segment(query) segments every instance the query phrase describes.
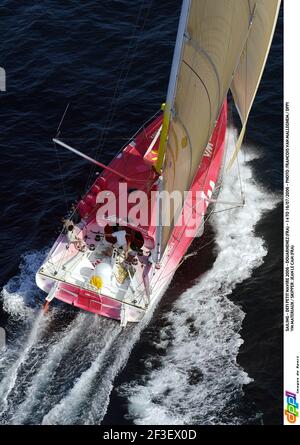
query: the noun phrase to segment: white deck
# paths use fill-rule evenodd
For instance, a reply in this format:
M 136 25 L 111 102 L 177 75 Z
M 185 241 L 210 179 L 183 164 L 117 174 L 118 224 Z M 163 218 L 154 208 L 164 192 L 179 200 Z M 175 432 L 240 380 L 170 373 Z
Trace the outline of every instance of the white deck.
M 80 234 L 85 243 L 84 251 L 80 251 L 73 245 L 68 245 L 68 240 L 66 235 L 61 235 L 54 247 L 49 256 L 40 269 L 40 273 L 54 279 L 80 287 L 118 300 L 145 309 L 148 303 L 147 293 L 144 286 L 143 274 L 145 263 L 142 258 L 138 257 L 135 266 L 126 260 L 122 249 L 112 248 L 110 244 L 105 241 L 98 225 L 91 225 L 86 228 L 76 227 L 77 233 Z M 109 283 L 104 283 L 103 287 L 99 290 L 89 283 L 94 271 L 96 265 L 103 262 L 112 265 L 112 276 Z M 118 260 L 127 271 L 128 275 L 122 283 L 117 281 Z M 101 237 L 96 241 L 97 235 Z M 109 254 L 113 251 L 113 255 Z

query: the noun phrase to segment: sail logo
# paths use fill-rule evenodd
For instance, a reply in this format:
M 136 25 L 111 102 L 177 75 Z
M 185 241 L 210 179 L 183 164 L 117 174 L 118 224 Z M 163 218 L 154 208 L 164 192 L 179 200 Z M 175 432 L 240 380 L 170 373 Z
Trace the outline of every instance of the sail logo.
M 299 416 L 299 410 L 298 412 L 299 405 L 297 402 L 296 394 L 292 393 L 288 391 L 285 391 L 286 400 L 286 404 L 285 415 L 289 423 L 294 424 L 297 420 L 298 414 Z
M 4 68 L 0 67 L 0 90 L 1 92 L 5 92 L 6 90 L 6 72 Z
M 209 142 L 204 152 L 203 156 L 206 157 L 210 157 L 212 156 L 213 148 L 213 144 L 210 142 Z

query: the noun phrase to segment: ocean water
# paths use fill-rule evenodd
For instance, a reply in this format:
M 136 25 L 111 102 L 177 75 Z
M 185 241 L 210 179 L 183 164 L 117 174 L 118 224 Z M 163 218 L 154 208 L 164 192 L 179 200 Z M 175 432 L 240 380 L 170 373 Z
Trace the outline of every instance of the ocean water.
M 55 148 L 51 142 L 67 104 L 69 110 L 60 129 L 61 138 L 106 163 L 146 119 L 156 112 L 165 97 L 181 2 L 135 1 L 116 0 L 61 3 L 55 0 L 21 2 L 4 0 L 0 7 L 2 37 L 0 43 L 0 63 L 7 71 L 7 92 L 0 95 L 0 125 L 1 165 L 0 274 L 1 296 L 0 323 L 7 331 L 7 349 L 0 354 L 0 424 L 45 424 L 95 423 L 112 424 L 281 424 L 282 358 L 282 27 L 282 14 L 279 20 L 268 62 L 251 116 L 246 139 L 240 159 L 240 168 L 247 204 L 245 208 L 212 215 L 202 240 L 195 240 L 186 259 L 156 309 L 139 326 L 130 326 L 123 332 L 114 321 L 98 318 L 58 303 L 46 317 L 41 317 L 40 308 L 44 295 L 35 285 L 34 274 L 55 238 L 62 217 L 73 202 L 78 199 L 95 176 L 95 169 L 80 158 Z M 224 182 L 223 195 L 227 200 L 237 193 L 239 181 L 236 169 Z M 229 147 L 235 132 L 232 128 L 229 133 Z

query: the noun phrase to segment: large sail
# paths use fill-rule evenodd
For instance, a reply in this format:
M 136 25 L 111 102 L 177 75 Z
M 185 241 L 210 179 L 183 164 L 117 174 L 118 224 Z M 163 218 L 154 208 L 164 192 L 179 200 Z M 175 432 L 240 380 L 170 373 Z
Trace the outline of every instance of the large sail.
M 277 20 L 280 4 L 280 0 L 263 0 L 257 1 L 253 0 L 249 0 L 250 8 L 255 9 L 252 26 L 239 64 L 235 72 L 231 88 L 232 94 L 243 125 L 236 147 L 234 155 L 229 163 L 229 167 L 232 165 L 241 146 L 247 122 L 263 72 L 271 44 Z
M 223 103 L 232 82 L 233 76 L 240 72 L 239 77 L 234 77 L 237 88 L 233 87 L 235 96 L 240 97 L 243 80 L 243 59 L 247 45 L 249 50 L 249 39 L 254 23 L 256 28 L 263 26 L 261 22 L 262 12 L 256 15 L 257 10 L 264 9 L 264 4 L 269 4 L 269 9 L 278 8 L 278 0 L 184 0 L 182 9 L 166 103 L 157 166 L 158 171 L 163 170 L 163 189 L 171 194 L 174 190 L 182 192 L 189 190 L 213 131 Z M 160 243 L 162 252 L 164 251 L 177 217 L 173 208 L 171 216 L 171 225 L 163 226 Z M 265 41 L 270 42 L 270 30 L 267 37 L 263 35 L 262 42 L 253 39 L 253 44 L 266 46 Z M 259 58 L 266 54 L 267 49 L 259 48 Z M 263 63 L 255 61 L 255 53 L 251 57 L 257 67 Z M 274 13 L 269 20 L 274 24 Z M 266 31 L 260 29 L 260 37 Z M 255 85 L 255 73 L 251 84 Z M 245 109 L 240 98 L 239 104 Z M 251 102 L 250 95 L 247 104 Z M 252 86 L 252 91 L 257 90 Z

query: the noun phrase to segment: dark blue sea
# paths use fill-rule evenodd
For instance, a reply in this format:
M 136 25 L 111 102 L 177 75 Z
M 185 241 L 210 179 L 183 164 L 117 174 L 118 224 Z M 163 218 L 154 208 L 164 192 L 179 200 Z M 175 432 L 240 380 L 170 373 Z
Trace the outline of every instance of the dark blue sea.
M 280 424 L 282 420 L 282 126 L 283 89 L 282 84 L 283 20 L 280 16 L 266 69 L 253 108 L 239 164 L 247 207 L 214 214 L 207 225 L 203 238 L 195 240 L 185 260 L 153 314 L 140 325 L 121 330 L 117 323 L 78 311 L 57 302 L 46 317 L 41 316 L 40 308 L 45 296 L 35 285 L 35 273 L 57 235 L 61 219 L 95 177 L 94 167 L 72 154 L 54 146 L 51 141 L 68 104 L 69 108 L 60 130 L 60 137 L 75 147 L 107 163 L 144 121 L 156 112 L 165 98 L 181 3 L 174 1 L 143 0 L 31 1 L 2 0 L 0 8 L 1 31 L 0 48 L 0 65 L 6 69 L 7 92 L 0 93 L 0 185 L 1 207 L 0 232 L 0 325 L 5 328 L 7 336 L 6 350 L 0 353 L 0 424 L 213 424 Z M 224 181 L 224 196 L 229 197 L 238 195 L 238 176 L 234 173 Z

